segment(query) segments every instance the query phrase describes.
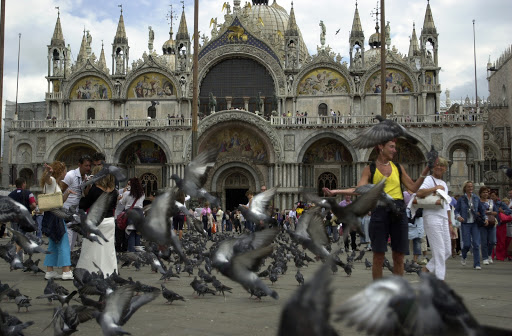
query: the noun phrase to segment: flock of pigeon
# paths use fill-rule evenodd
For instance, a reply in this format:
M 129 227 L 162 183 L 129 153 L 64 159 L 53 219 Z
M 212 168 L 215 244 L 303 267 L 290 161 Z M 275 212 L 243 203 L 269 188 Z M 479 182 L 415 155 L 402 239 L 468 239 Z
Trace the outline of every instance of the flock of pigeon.
M 314 205 L 300 217 L 295 231 L 281 232 L 275 227 L 236 236 L 221 232 L 209 239 L 200 221 L 191 215 L 187 217 L 189 230 L 180 241 L 171 227 L 170 217 L 181 211 L 190 213 L 186 206 L 175 199 L 179 189 L 191 197 L 206 199 L 213 205 L 220 202 L 203 188 L 208 169 L 215 164 L 216 150 L 207 150 L 198 155 L 186 168 L 183 177 L 172 175 L 177 187 L 156 196 L 146 217 L 139 216 L 135 211 L 127 213 L 146 243 L 144 252 L 118 254 L 119 272 L 125 267 L 139 268 L 148 266 L 162 278 L 161 289 L 124 277 L 117 273 L 105 274 L 98 268 L 94 272 L 74 267 L 73 292 L 49 279 L 43 294 L 35 299 L 60 302 L 48 316 L 55 335 L 69 335 L 79 330 L 80 325 L 95 319 L 105 335 L 118 335 L 129 334 L 121 328 L 139 308 L 161 295 L 171 304 L 177 300 L 186 301 L 184 297 L 166 287 L 165 283 L 172 278 L 187 274 L 193 280 L 189 283 L 197 297 L 208 295 L 229 295 L 233 288 L 226 286 L 215 274 L 215 270 L 238 284 L 259 301 L 266 297 L 278 299 L 279 295 L 272 285 L 287 273 L 292 260 L 296 269 L 295 278 L 300 286 L 283 308 L 278 335 L 338 335 L 330 321 L 331 312 L 336 318 L 370 335 L 426 335 L 451 334 L 470 335 L 510 334 L 510 331 L 481 326 L 469 312 L 458 295 L 443 282 L 428 274 L 423 274 L 412 264 L 406 264 L 406 272 L 417 272 L 421 281 L 414 287 L 401 277 L 389 277 L 376 281 L 341 305 L 338 309 L 331 311 L 331 284 L 332 276 L 340 267 L 349 277 L 357 261 L 363 262 L 365 251 L 353 252 L 342 261 L 343 250 L 337 244 L 331 245 L 323 224 L 322 208 L 330 209 L 340 221 L 362 234 L 359 218 L 375 207 L 378 202 L 385 202 L 384 180 L 361 191 L 361 196 L 347 207 L 339 207 L 334 200 L 308 196 Z M 29 257 L 25 260 L 12 243 L 0 246 L 0 257 L 10 264 L 10 271 L 44 273 L 33 259 L 35 253 L 47 253 L 43 247 L 44 242 L 33 235 L 12 231 L 13 239 Z M 75 223 L 72 228 L 80 232 L 84 238 L 97 242 L 106 241 L 97 228 L 102 219 L 99 214 L 109 201 L 108 193 L 96 201 L 89 214 L 57 209 L 53 212 Z M 246 219 L 256 222 L 269 220 L 268 208 L 278 186 L 255 196 L 249 208 L 239 207 Z M 28 211 L 8 197 L 0 197 L 0 222 L 33 221 Z M 0 284 L 0 300 L 14 300 L 19 309 L 29 310 L 31 298 L 21 293 L 22 281 L 14 284 Z M 0 335 L 23 335 L 23 330 L 31 326 L 33 322 L 22 322 L 16 317 L 0 310 Z M 306 284 L 301 269 L 314 262 L 324 263 Z M 80 251 L 72 251 L 72 264 L 76 265 Z M 114 166 L 108 166 L 105 173 L 120 174 Z M 371 263 L 365 258 L 365 268 L 371 268 Z M 393 271 L 388 260 L 384 265 Z

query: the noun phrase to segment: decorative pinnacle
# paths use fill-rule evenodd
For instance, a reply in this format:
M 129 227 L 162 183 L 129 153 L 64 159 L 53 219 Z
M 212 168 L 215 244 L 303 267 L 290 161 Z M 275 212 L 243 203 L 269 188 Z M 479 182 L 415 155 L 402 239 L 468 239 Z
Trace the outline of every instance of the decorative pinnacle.
M 171 3 L 170 8 L 171 8 L 169 12 L 166 16 L 166 18 L 169 23 L 170 20 L 171 32 L 173 28 L 173 21 L 178 19 L 178 18 L 176 14 L 173 9 L 173 5 Z
M 380 16 L 379 7 L 379 3 L 377 2 L 376 8 L 374 8 L 370 14 L 370 15 L 375 17 L 376 27 L 378 27 L 379 23 L 379 14 Z
M 58 19 L 60 16 L 60 7 L 59 8 L 58 6 L 54 8 L 58 10 Z
M 120 4 L 117 6 L 121 8 L 121 16 L 123 12 L 122 4 Z

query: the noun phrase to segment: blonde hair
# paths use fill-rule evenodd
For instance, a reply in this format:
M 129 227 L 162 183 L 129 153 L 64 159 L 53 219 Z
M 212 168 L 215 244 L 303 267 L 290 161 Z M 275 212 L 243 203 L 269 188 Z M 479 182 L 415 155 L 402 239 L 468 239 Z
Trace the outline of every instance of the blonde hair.
M 105 177 L 95 183 L 98 187 L 100 187 L 104 189 L 114 189 L 115 187 L 115 179 L 113 175 L 108 173 Z M 96 175 L 103 167 L 103 165 L 98 165 L 93 168 L 91 173 L 92 175 Z
M 442 157 L 438 157 L 437 162 L 437 164 L 441 166 L 448 167 L 448 160 Z
M 466 188 L 467 184 L 472 183 L 470 184 L 474 184 L 474 182 L 470 180 L 468 180 L 464 182 L 462 186 L 462 189 L 465 194 L 466 192 Z

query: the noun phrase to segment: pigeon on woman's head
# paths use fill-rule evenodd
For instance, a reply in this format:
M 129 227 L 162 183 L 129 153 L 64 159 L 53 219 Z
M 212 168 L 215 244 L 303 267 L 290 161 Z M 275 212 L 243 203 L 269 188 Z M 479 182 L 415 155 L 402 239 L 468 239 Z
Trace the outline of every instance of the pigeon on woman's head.
M 392 120 L 384 118 L 378 114 L 375 118 L 380 122 L 369 128 L 366 128 L 359 133 L 355 139 L 351 142 L 354 147 L 359 148 L 372 148 L 379 144 L 382 144 L 397 138 L 402 138 L 413 144 L 417 144 L 418 140 L 413 137 L 403 126 Z

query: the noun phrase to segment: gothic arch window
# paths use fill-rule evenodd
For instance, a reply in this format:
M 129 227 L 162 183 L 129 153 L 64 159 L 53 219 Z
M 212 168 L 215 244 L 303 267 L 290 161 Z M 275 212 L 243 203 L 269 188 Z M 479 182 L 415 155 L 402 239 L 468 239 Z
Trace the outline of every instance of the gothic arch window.
M 318 115 L 321 116 L 327 116 L 328 107 L 325 103 L 321 103 L 318 107 Z
M 141 182 L 143 186 L 146 196 L 150 196 L 152 192 L 156 192 L 158 189 L 158 180 L 157 176 L 151 173 L 146 173 L 141 176 Z
M 90 121 L 95 119 L 95 109 L 93 108 L 88 108 L 87 113 L 87 120 Z
M 331 173 L 322 173 L 318 178 L 318 195 L 320 196 L 324 196 L 323 193 L 322 188 L 335 189 L 337 188 L 337 179 L 335 175 Z
M 484 146 L 484 171 L 495 171 L 498 169 L 497 166 L 497 160 L 496 153 L 488 146 Z

